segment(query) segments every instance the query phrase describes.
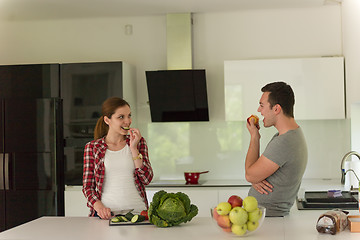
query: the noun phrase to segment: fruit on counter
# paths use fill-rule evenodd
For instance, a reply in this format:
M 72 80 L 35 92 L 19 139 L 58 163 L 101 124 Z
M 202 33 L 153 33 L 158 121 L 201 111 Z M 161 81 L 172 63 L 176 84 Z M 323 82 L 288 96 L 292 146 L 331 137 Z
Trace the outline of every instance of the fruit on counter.
M 229 214 L 230 211 L 232 207 L 230 203 L 226 202 L 222 202 L 218 204 L 216 208 L 217 208 L 217 213 L 220 215 L 225 215 Z
M 244 208 L 240 207 L 236 207 L 230 210 L 229 216 L 231 223 L 238 225 L 242 225 L 246 223 L 248 220 L 248 214 L 246 210 Z
M 231 230 L 234 234 L 239 235 L 240 235 L 240 236 L 245 234 L 247 230 L 247 224 L 240 225 L 234 224 L 231 226 Z
M 255 197 L 251 196 L 248 196 L 244 198 L 243 203 L 243 207 L 247 212 L 251 212 L 257 209 L 255 208 L 258 208 L 258 203 Z
M 247 224 L 247 230 L 252 231 L 256 230 L 258 228 L 259 224 L 259 222 L 257 221 L 249 221 L 245 224 Z
M 232 232 L 231 229 L 231 227 L 227 227 L 229 228 L 220 228 L 225 232 Z
M 224 232 L 232 232 L 237 235 L 243 235 L 247 232 L 251 232 L 259 228 L 260 225 L 263 220 L 263 208 L 258 206 L 258 202 L 255 197 L 251 196 L 246 197 L 243 199 L 237 195 L 233 195 L 228 198 L 228 202 L 221 202 L 213 209 L 211 214 L 213 218 L 221 228 Z M 236 206 L 236 204 L 240 204 L 240 198 L 242 206 Z M 235 207 L 232 207 L 231 203 L 233 203 Z
M 217 224 L 222 228 L 229 228 L 231 227 L 231 223 L 230 219 L 228 215 L 219 215 L 218 219 L 217 220 Z
M 216 207 L 212 210 L 213 212 L 212 211 L 212 216 L 216 221 L 220 215 L 217 213 L 217 208 Z
M 148 210 L 149 222 L 159 227 L 169 227 L 178 225 L 190 221 L 198 214 L 198 210 L 197 206 L 191 203 L 190 198 L 186 194 L 181 192 L 173 193 L 168 193 L 164 190 L 160 190 L 154 194 L 153 198 Z
M 232 208 L 237 207 L 242 207 L 242 204 L 243 200 L 240 196 L 236 195 L 233 195 L 229 197 L 228 202 L 231 204 Z
M 148 220 L 148 214 L 147 210 L 142 210 L 144 211 L 141 211 L 140 215 L 145 216 L 145 220 Z
M 262 213 L 259 208 L 257 208 L 253 211 L 248 213 L 249 218 L 248 216 L 249 221 L 255 222 L 259 220 L 261 218 L 262 214 Z

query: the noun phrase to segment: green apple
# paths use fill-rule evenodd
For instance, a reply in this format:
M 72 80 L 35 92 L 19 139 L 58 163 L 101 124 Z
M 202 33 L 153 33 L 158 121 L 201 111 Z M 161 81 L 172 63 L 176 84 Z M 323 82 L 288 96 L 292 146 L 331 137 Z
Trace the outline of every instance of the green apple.
M 248 217 L 249 221 L 250 221 L 254 222 L 259 220 L 260 219 L 262 215 L 262 211 L 258 208 L 257 208 L 253 211 L 248 213 L 249 219 Z
M 251 196 L 248 196 L 244 198 L 243 203 L 243 207 L 247 212 L 251 212 L 255 210 L 257 207 L 258 209 L 258 203 L 255 197 Z
M 230 221 L 234 224 L 238 225 L 242 225 L 246 223 L 248 220 L 248 214 L 244 208 L 240 207 L 236 207 L 232 209 L 229 214 Z
M 259 222 L 257 221 L 248 221 L 247 224 L 247 228 L 249 231 L 253 231 L 258 228 L 259 224 Z
M 231 209 L 232 208 L 230 203 L 226 202 L 222 202 L 218 204 L 216 208 L 217 209 L 217 213 L 220 215 L 228 215 Z
M 240 235 L 240 236 L 245 234 L 247 230 L 247 224 L 240 225 L 234 224 L 231 226 L 231 230 L 234 234 L 239 235 Z

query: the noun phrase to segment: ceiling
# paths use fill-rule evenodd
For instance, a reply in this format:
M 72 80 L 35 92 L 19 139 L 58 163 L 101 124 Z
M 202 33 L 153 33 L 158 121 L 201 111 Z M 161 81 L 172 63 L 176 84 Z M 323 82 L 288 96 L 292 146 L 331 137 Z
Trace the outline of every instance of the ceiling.
M 110 17 L 144 16 L 149 15 L 163 15 L 167 13 L 191 12 L 192 13 L 215 12 L 234 11 L 250 9 L 285 8 L 304 7 L 312 7 L 321 6 L 325 4 L 338 4 L 342 0 L 179 0 L 87 0 L 0 0 L 0 19 L 11 20 L 37 20 L 56 19 L 87 18 Z

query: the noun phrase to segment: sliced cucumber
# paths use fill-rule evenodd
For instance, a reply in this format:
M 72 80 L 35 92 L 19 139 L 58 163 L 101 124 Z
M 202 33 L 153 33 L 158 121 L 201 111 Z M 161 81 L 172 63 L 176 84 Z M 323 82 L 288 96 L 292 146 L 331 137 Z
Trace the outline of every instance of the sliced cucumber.
M 118 218 L 121 218 L 121 222 L 128 222 L 129 221 L 125 216 L 121 216 Z
M 128 221 L 132 221 L 131 220 L 134 216 L 134 214 L 130 212 L 128 212 L 125 216 L 125 217 Z
M 119 217 L 113 217 L 111 220 L 111 222 L 116 223 L 116 222 L 120 222 L 121 220 L 120 221 Z
M 131 220 L 132 223 L 141 222 L 145 220 L 147 218 L 145 216 L 139 215 L 134 215 Z

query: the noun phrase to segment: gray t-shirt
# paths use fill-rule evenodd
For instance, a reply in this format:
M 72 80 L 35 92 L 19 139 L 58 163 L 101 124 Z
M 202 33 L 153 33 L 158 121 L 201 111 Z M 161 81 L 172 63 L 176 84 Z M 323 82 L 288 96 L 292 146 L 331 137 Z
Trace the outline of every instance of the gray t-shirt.
M 301 183 L 301 180 L 307 164 L 308 155 L 306 142 L 301 128 L 300 127 L 294 130 L 291 130 L 279 136 L 279 133 L 275 134 L 267 146 L 263 154 L 267 158 L 279 165 L 279 169 L 266 179 L 269 183 L 273 185 L 273 191 L 268 194 L 261 194 L 251 187 L 249 191 L 249 195 L 253 196 L 258 200 L 259 204 L 266 207 L 266 216 L 284 216 L 288 214 L 294 202 Z

